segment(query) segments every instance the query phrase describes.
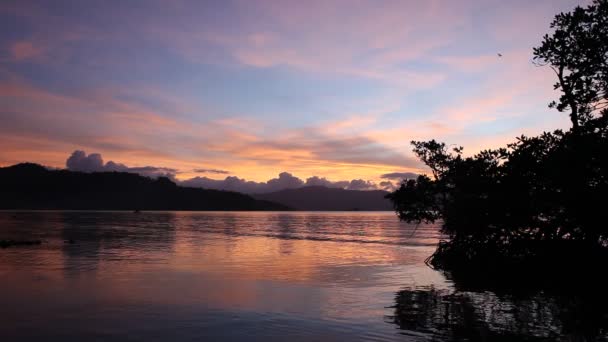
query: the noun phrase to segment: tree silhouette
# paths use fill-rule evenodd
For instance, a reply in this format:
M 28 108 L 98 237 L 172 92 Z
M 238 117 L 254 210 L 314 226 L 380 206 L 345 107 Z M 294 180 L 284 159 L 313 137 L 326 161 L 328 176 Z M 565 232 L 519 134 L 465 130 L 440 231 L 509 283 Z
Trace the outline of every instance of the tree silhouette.
M 573 130 L 578 131 L 580 125 L 591 118 L 594 114 L 608 108 L 608 65 L 607 61 L 608 51 L 608 0 L 594 0 L 593 4 L 586 8 L 578 7 L 569 13 L 559 13 L 550 25 L 555 30 L 553 34 L 544 36 L 542 44 L 534 50 L 534 62 L 540 66 L 548 65 L 555 73 L 558 79 L 553 88 L 562 92 L 559 100 L 550 103 L 550 107 L 554 107 L 561 112 L 569 109 Z
M 557 74 L 558 82 L 554 87 L 562 92 L 559 101 L 551 104 L 561 112 L 569 108 L 572 127 L 569 131 L 556 130 L 533 137 L 522 136 L 504 148 L 482 151 L 470 157 L 463 156 L 462 146 L 450 150 L 445 144 L 433 140 L 425 142 L 412 141 L 413 151 L 430 169 L 433 179 L 423 175 L 414 180 L 405 181 L 398 190 L 387 196 L 391 200 L 400 219 L 410 222 L 432 222 L 443 219 L 442 231 L 449 236 L 449 241 L 441 243 L 430 263 L 445 269 L 475 265 L 488 268 L 504 267 L 550 269 L 547 264 L 564 265 L 572 262 L 563 258 L 563 250 L 568 250 L 573 260 L 584 261 L 608 257 L 608 212 L 603 199 L 608 189 L 608 0 L 596 0 L 587 8 L 577 7 L 573 12 L 557 14 L 552 25 L 556 32 L 544 37 L 542 45 L 534 50 L 534 60 L 537 65 L 549 65 Z

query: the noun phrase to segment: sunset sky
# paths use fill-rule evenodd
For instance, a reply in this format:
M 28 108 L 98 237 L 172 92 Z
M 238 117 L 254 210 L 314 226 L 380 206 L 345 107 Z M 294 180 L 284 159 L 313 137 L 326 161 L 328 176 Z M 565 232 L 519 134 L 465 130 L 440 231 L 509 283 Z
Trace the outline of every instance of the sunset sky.
M 409 140 L 434 139 L 463 146 L 470 153 L 504 144 L 518 135 L 568 127 L 568 117 L 546 107 L 555 97 L 551 70 L 531 65 L 532 47 L 539 44 L 555 14 L 589 2 L 572 0 L 382 1 L 250 1 L 5 1 L 0 2 L 0 167 L 26 161 L 62 168 L 75 150 L 101 154 L 103 160 L 135 167 L 163 167 L 182 181 L 196 176 L 220 179 L 230 176 L 261 183 L 285 171 L 305 181 L 313 175 L 335 181 L 364 180 L 379 184 L 387 173 L 424 172 L 423 165 L 412 156 Z

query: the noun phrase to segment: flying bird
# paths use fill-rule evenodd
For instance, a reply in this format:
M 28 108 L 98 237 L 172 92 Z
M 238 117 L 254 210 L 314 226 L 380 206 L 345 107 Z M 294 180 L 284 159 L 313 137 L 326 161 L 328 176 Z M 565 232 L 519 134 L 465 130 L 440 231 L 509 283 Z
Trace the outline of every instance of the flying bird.
M 496 54 L 499 56 L 497 57 L 502 57 L 504 56 L 500 53 Z

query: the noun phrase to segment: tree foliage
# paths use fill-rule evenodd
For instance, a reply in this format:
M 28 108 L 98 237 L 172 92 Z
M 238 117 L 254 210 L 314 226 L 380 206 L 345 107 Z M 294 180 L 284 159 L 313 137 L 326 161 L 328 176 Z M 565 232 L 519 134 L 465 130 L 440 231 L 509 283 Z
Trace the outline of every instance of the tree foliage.
M 442 252 L 469 259 L 479 256 L 497 255 L 521 258 L 546 251 L 549 244 L 562 246 L 566 240 L 591 249 L 608 247 L 608 212 L 606 208 L 608 189 L 608 20 L 608 0 L 596 0 L 587 8 L 578 7 L 570 13 L 558 14 L 552 24 L 553 34 L 545 36 L 540 47 L 534 49 L 534 61 L 539 65 L 547 65 L 555 71 L 558 79 L 555 88 L 561 91 L 561 97 L 551 105 L 561 112 L 569 109 L 573 127 L 567 131 L 558 130 L 533 137 L 522 136 L 504 148 L 484 151 L 466 158 L 461 147 L 450 149 L 444 144 L 433 140 L 425 142 L 413 141 L 413 151 L 430 169 L 434 179 L 424 176 L 404 182 L 398 190 L 389 195 L 400 218 L 409 222 L 433 222 L 439 219 L 443 220 L 443 232 L 450 237 L 449 242 L 441 245 L 435 258 L 440 261 Z
M 534 49 L 534 62 L 540 66 L 548 65 L 555 73 L 558 79 L 554 87 L 562 93 L 558 101 L 551 102 L 550 107 L 554 107 L 561 112 L 569 110 L 573 129 L 576 131 L 580 125 L 608 106 L 608 45 L 608 0 L 596 0 L 587 8 L 577 7 L 572 12 L 557 14 L 550 27 L 555 31 L 550 35 L 545 35 L 541 45 Z

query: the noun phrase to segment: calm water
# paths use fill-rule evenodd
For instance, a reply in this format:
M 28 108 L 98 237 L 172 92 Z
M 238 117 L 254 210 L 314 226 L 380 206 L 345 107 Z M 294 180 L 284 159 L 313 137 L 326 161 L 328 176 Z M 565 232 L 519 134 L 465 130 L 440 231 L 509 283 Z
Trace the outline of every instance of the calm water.
M 388 341 L 395 340 L 418 341 L 469 338 L 473 340 L 496 340 L 496 336 L 533 336 L 567 340 L 585 333 L 573 332 L 561 320 L 560 305 L 550 298 L 537 297 L 520 301 L 488 292 L 478 293 L 454 292 L 454 285 L 441 274 L 427 267 L 423 261 L 433 252 L 440 235 L 436 226 L 414 226 L 400 223 L 393 213 L 247 212 L 146 212 L 138 214 L 121 212 L 0 212 L 0 239 L 42 239 L 43 245 L 0 249 L 0 335 L 3 341 L 50 339 L 66 341 L 115 340 L 141 341 L 164 340 L 369 340 Z M 591 338 L 601 337 L 604 331 L 596 330 Z

